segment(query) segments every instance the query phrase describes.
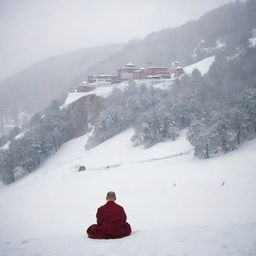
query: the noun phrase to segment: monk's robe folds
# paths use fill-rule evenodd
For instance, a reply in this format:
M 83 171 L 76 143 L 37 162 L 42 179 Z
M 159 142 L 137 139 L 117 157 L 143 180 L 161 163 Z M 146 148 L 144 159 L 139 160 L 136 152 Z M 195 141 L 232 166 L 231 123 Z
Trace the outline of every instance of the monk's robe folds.
M 127 236 L 131 234 L 131 229 L 130 225 L 126 222 L 127 217 L 124 210 L 122 206 L 119 205 L 112 201 L 108 201 L 107 203 L 99 208 L 98 208 L 96 216 L 97 220 L 97 224 L 92 225 L 87 229 L 87 233 L 90 238 L 99 239 L 108 239 L 121 238 Z

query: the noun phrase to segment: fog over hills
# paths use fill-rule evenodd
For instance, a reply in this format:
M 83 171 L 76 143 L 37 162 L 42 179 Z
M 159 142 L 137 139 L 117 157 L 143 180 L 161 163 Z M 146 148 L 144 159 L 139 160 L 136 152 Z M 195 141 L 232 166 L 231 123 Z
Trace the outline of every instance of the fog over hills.
M 109 44 L 124 43 L 134 38 L 142 38 L 153 31 L 158 31 L 164 28 L 175 27 L 184 23 L 189 20 L 196 19 L 208 11 L 232 0 L 195 0 L 188 2 L 185 0 L 140 0 L 136 1 L 104 0 L 60 0 L 56 1 L 50 0 L 24 0 L 20 1 L 12 0 L 0 0 L 0 32 L 1 36 L 0 67 L 0 81 L 17 72 L 45 58 L 57 55 L 64 54 L 77 49 L 99 46 Z
M 109 56 L 122 49 L 123 45 L 119 44 L 113 45 L 105 45 L 107 46 L 88 48 L 82 49 L 66 54 L 49 58 L 39 62 L 12 76 L 0 83 L 0 109 L 19 109 L 34 113 L 45 108 L 52 100 L 65 95 L 68 89 L 72 86 L 72 82 L 81 72 L 85 72 L 88 68 Z

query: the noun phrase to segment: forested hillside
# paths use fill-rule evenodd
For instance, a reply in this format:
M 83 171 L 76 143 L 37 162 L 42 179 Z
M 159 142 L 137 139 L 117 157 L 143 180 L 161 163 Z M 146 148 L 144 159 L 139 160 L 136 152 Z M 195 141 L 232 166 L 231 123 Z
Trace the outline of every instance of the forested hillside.
M 220 48 L 224 46 L 232 52 L 237 47 L 243 44 L 251 35 L 251 30 L 256 26 L 255 5 L 255 0 L 251 0 L 246 4 L 239 2 L 227 4 L 212 11 L 206 14 L 197 20 L 189 22 L 179 27 L 174 28 L 170 28 L 150 34 L 143 39 L 132 41 L 119 52 L 104 60 L 88 70 L 81 79 L 87 74 L 102 73 L 113 73 L 119 67 L 131 61 L 138 66 L 145 66 L 145 63 L 151 62 L 155 65 L 168 66 L 174 61 L 179 60 L 183 66 L 187 66 L 204 58 L 215 54 Z

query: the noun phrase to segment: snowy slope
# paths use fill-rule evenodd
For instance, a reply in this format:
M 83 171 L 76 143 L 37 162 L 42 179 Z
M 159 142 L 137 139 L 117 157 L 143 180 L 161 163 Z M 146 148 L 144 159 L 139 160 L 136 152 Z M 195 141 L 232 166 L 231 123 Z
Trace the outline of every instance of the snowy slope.
M 205 75 L 209 70 L 209 69 L 214 61 L 215 60 L 215 56 L 211 56 L 213 57 L 209 57 L 202 60 L 189 66 L 184 67 L 184 69 L 185 73 L 189 74 L 193 74 L 192 73 L 194 69 L 198 69 L 201 73 L 203 75 Z
M 65 101 L 64 106 L 66 106 L 76 101 L 82 97 L 89 95 L 94 94 L 98 96 L 104 97 L 108 97 L 112 92 L 113 88 L 112 86 L 105 86 L 107 87 L 103 87 L 95 88 L 94 90 L 87 92 L 69 92 Z
M 154 230 L 139 231 L 135 231 L 132 236 L 116 240 L 111 240 L 93 241 L 80 234 L 66 235 L 30 239 L 26 239 L 19 241 L 9 241 L 1 245 L 0 251 L 1 255 L 8 256 L 18 255 L 33 256 L 61 256 L 65 255 L 74 256 L 92 256 L 96 255 L 109 256 L 120 256 L 124 255 L 135 256 L 185 256 L 225 256 L 230 255 L 235 256 L 240 255 L 255 256 L 256 225 L 249 225 L 238 225 L 214 227 L 208 226 L 195 227 L 187 228 L 183 227 Z
M 160 143 L 145 151 L 142 147 L 133 148 L 129 140 L 134 131 L 128 130 L 89 151 L 84 151 L 84 145 L 87 139 L 86 135 L 64 144 L 58 152 L 41 166 L 36 172 L 7 187 L 0 189 L 0 255 L 89 255 L 200 255 L 255 255 L 256 251 L 256 210 L 255 196 L 256 190 L 256 164 L 255 160 L 256 146 L 256 139 L 245 145 L 240 149 L 229 154 L 203 161 L 194 159 L 191 147 L 185 138 L 185 130 L 176 142 Z M 116 191 L 119 203 L 124 206 L 128 216 L 128 220 L 134 231 L 131 237 L 110 241 L 96 241 L 88 239 L 84 234 L 86 227 L 95 222 L 96 208 L 103 204 L 105 195 L 108 190 Z M 80 164 L 85 164 L 88 170 L 84 172 L 75 172 Z
M 111 94 L 114 88 L 118 88 L 122 90 L 128 86 L 128 81 L 124 81 L 122 82 L 117 84 L 111 85 L 113 86 L 98 87 L 88 92 L 69 92 L 66 99 L 64 105 L 61 107 L 65 107 L 74 102 L 85 96 L 93 94 L 106 98 L 107 97 Z M 173 83 L 173 79 L 164 79 L 158 80 L 143 79 L 139 80 L 134 81 L 138 86 L 145 85 L 149 87 L 159 88 L 160 89 L 165 90 L 169 88 Z

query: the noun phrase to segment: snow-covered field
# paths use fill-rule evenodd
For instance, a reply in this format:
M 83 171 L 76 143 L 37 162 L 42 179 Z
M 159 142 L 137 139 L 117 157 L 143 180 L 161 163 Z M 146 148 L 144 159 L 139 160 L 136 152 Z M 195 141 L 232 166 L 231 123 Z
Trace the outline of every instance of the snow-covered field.
M 213 256 L 240 255 L 255 256 L 255 246 L 256 228 L 254 223 L 249 225 L 233 225 L 220 227 L 206 226 L 188 228 L 184 227 L 170 228 L 154 230 L 136 231 L 129 237 L 116 240 L 109 240 L 93 241 L 79 234 L 66 235 L 38 238 L 19 240 L 21 241 L 10 241 L 1 245 L 1 255 L 7 256 L 10 255 L 39 256 L 61 256 L 65 255 L 74 256 L 79 256 L 83 255 L 87 256 L 120 256 L 124 255 L 135 256 L 192 256 Z
M 73 140 L 63 145 L 60 150 L 42 165 L 38 170 L 14 184 L 0 189 L 0 255 L 24 255 L 28 256 L 51 255 L 86 255 L 90 256 L 97 255 L 190 255 L 201 256 L 210 255 L 214 256 L 229 255 L 256 255 L 256 164 L 255 160 L 256 140 L 249 142 L 240 149 L 225 155 L 207 160 L 194 160 L 192 148 L 185 138 L 184 130 L 177 141 L 160 143 L 146 150 L 141 147 L 132 147 L 130 140 L 134 130 L 127 130 L 89 151 L 84 150 L 86 135 Z M 85 230 L 90 224 L 95 223 L 96 208 L 105 203 L 105 193 L 113 189 L 118 195 L 118 203 L 124 206 L 130 223 L 134 231 L 130 237 L 116 240 L 92 240 L 86 237 Z M 88 168 L 84 173 L 76 171 L 82 163 Z

